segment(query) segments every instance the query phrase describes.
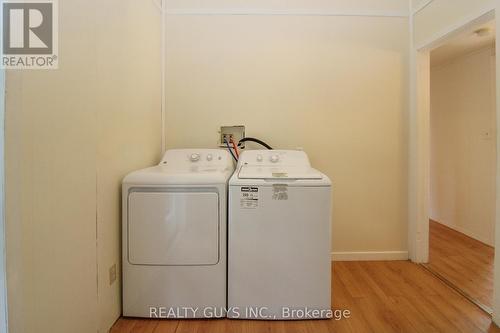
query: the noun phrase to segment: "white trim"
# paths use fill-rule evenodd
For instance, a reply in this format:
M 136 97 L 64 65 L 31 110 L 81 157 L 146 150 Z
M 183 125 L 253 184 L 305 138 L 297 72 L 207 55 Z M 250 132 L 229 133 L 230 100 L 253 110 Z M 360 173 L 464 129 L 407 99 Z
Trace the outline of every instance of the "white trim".
M 174 16 L 196 16 L 233 15 L 276 16 L 352 16 L 375 17 L 386 17 L 407 18 L 410 14 L 405 11 L 384 11 L 372 10 L 360 11 L 338 10 L 288 10 L 255 9 L 188 9 L 186 9 L 179 8 L 177 9 L 166 9 L 166 15 Z
M 492 319 L 496 325 L 500 325 L 500 199 L 500 155 L 499 151 L 500 143 L 500 133 L 498 129 L 500 129 L 500 86 L 499 82 L 500 78 L 500 57 L 498 56 L 498 52 L 496 49 L 495 60 L 496 67 L 495 78 L 496 85 L 495 86 L 496 92 L 495 96 L 496 100 L 496 111 L 495 109 L 497 131 L 496 132 L 497 155 L 496 158 L 497 163 L 496 172 L 496 178 L 495 223 L 495 246 L 494 269 L 494 280 L 493 289 L 494 293 L 493 302 L 493 310 Z M 500 31 L 500 18 L 499 11 L 495 9 L 496 22 L 495 20 L 496 28 L 496 32 Z M 496 48 L 500 47 L 500 36 L 497 32 L 496 38 Z M 500 5 L 497 5 L 499 10 L 500 10 Z
M 5 77 L 6 73 L 5 69 L 0 69 L 0 148 L 0 332 L 8 332 L 8 305 L 7 294 L 6 245 L 5 222 L 5 143 L 5 111 L 6 79 Z M 4 14 L 0 8 L 0 15 Z
M 492 240 L 485 237 L 479 235 L 471 231 L 460 226 L 439 221 L 432 219 L 432 221 L 433 221 L 456 231 L 465 235 L 489 246 L 494 247 L 494 240 L 492 243 Z
M 6 241 L 5 206 L 5 120 L 6 98 L 6 73 L 5 69 L 0 69 L 0 332 L 8 332 L 8 298 L 7 275 L 7 271 L 6 264 L 7 260 Z M 0 17 L 3 17 L 3 5 L 0 9 Z
M 161 108 L 161 156 L 163 155 L 166 149 L 166 107 L 165 103 L 166 95 L 166 59 L 166 16 L 163 10 L 166 5 L 166 0 L 161 0 L 161 39 L 162 37 L 161 46 Z
M 412 14 L 409 18 L 409 71 L 408 75 L 409 79 L 408 114 L 408 118 L 409 124 L 408 128 L 409 132 L 408 145 L 407 147 L 408 151 L 408 194 L 408 240 L 409 256 L 412 261 L 418 262 L 417 257 L 416 235 L 415 210 L 415 187 L 416 181 L 414 180 L 415 172 L 413 153 L 413 151 L 415 144 L 412 139 L 416 136 L 413 134 L 414 128 L 412 125 L 415 120 L 416 88 L 416 52 L 413 47 L 414 43 L 414 15 Z M 412 10 L 412 0 L 408 0 L 410 10 Z
M 420 87 L 428 80 L 428 75 L 424 75 L 426 66 L 429 61 L 429 54 L 422 52 L 418 53 L 414 48 L 414 17 L 410 15 L 409 42 L 410 65 L 409 68 L 410 88 L 409 101 L 409 129 L 408 152 L 409 165 L 408 176 L 408 186 L 409 190 L 408 201 L 408 246 L 410 259 L 414 262 L 420 263 L 428 261 L 428 213 L 426 195 L 427 191 L 425 179 L 428 179 L 428 167 L 424 164 L 426 154 L 425 145 L 419 145 L 421 138 L 421 133 L 426 133 L 425 120 L 421 118 L 429 115 L 425 112 L 422 112 L 422 106 L 418 99 L 426 96 L 422 95 Z
M 416 15 L 417 14 L 424 9 L 434 1 L 435 0 L 427 0 L 427 1 L 423 3 L 412 11 L 412 16 Z
M 405 260 L 409 260 L 408 251 L 371 251 L 367 252 L 332 252 L 331 255 L 332 261 L 384 261 Z
M 433 49 L 440 46 L 446 42 L 451 38 L 467 30 L 471 27 L 479 25 L 495 19 L 495 7 L 489 6 L 480 10 L 474 13 L 463 18 L 459 21 L 452 25 L 435 34 L 431 37 L 415 47 L 418 50 L 422 50 L 426 49 L 428 50 Z

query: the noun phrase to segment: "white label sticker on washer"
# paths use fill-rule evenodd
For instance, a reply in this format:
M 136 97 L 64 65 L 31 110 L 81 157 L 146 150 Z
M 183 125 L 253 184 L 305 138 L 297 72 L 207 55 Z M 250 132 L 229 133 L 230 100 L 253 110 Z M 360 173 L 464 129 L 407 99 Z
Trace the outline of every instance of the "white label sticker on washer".
M 258 187 L 241 187 L 240 190 L 240 207 L 244 209 L 255 209 L 258 207 L 259 201 L 259 191 Z
M 273 187 L 273 194 L 272 199 L 275 200 L 288 200 L 288 186 L 285 184 L 274 184 Z

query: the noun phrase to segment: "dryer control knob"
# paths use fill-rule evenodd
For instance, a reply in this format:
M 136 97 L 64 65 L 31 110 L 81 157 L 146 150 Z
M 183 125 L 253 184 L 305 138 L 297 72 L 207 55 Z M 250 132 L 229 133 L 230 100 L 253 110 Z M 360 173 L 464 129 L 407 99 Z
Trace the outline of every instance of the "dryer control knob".
M 277 163 L 279 160 L 279 155 L 271 155 L 270 157 L 270 161 L 273 163 Z
M 195 162 L 199 160 L 200 158 L 200 154 L 196 153 L 192 153 L 194 154 L 191 154 L 190 159 L 193 162 Z
M 256 157 L 258 162 L 261 162 L 263 160 L 263 156 L 261 155 L 257 155 L 257 157 Z
M 207 161 L 212 161 L 213 157 L 212 154 L 208 154 L 206 157 Z

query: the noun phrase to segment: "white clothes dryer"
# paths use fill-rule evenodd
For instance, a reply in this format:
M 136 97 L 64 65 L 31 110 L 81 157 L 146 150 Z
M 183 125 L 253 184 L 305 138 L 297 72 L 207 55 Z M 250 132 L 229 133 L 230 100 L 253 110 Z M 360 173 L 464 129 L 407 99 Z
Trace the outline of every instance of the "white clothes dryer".
M 225 316 L 226 300 L 227 185 L 234 168 L 231 157 L 227 151 L 215 149 L 182 149 L 167 151 L 159 165 L 130 173 L 123 181 L 122 194 L 122 205 L 123 209 L 122 226 L 123 316 L 163 318 L 200 318 Z

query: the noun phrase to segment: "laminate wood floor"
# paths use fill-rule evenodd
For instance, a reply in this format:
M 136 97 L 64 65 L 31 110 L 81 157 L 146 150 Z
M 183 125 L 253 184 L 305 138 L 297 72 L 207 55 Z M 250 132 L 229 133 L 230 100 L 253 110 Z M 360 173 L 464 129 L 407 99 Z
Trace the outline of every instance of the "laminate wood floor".
M 436 222 L 431 220 L 429 226 L 430 243 L 429 256 L 429 263 L 427 267 L 436 272 L 447 280 L 470 296 L 491 309 L 493 302 L 493 272 L 494 248 L 484 244 L 476 240 Z
M 465 333 L 484 332 L 500 332 L 488 315 L 422 267 L 407 261 L 394 261 L 390 262 L 336 262 L 333 267 L 333 309 L 348 309 L 351 313 L 351 318 L 339 320 L 277 321 L 260 321 L 217 319 L 201 320 L 158 320 L 127 318 L 120 318 L 111 329 L 111 333 L 166 333 L 199 332 L 234 333 L 289 332 L 316 333 L 329 332 L 333 333 L 352 332 L 358 333 L 369 332 L 379 333 L 406 332 L 430 333 L 435 332 Z

